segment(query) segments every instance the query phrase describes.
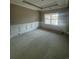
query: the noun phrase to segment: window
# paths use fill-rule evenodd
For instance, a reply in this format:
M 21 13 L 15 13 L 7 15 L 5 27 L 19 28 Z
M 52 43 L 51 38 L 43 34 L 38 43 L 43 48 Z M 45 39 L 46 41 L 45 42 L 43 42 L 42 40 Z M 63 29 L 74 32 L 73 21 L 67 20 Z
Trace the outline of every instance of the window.
M 45 14 L 45 24 L 50 24 L 50 15 L 49 14 Z
M 45 24 L 58 25 L 58 13 L 53 13 L 55 14 L 52 13 L 50 14 L 46 14 L 44 15 L 45 23 Z

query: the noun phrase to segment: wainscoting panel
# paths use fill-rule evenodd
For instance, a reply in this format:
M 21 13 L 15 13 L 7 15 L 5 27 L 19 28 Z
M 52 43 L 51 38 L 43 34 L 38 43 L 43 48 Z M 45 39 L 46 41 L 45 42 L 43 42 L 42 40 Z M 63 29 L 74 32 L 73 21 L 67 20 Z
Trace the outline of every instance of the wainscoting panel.
M 31 23 L 19 24 L 15 25 L 11 25 L 10 28 L 10 38 L 12 38 L 20 34 L 21 34 L 32 31 L 38 28 L 39 24 L 39 22 L 33 22 Z

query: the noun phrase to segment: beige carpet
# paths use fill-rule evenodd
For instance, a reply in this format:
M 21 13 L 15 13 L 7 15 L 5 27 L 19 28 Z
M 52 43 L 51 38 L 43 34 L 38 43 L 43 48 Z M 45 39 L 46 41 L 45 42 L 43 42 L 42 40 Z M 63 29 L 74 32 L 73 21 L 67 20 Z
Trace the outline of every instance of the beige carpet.
M 11 59 L 67 59 L 68 58 L 69 50 L 68 52 L 69 48 L 69 44 L 68 40 L 69 42 L 68 36 L 60 34 L 54 33 L 55 32 L 50 32 L 43 30 L 37 29 L 39 30 L 37 30 L 27 33 L 24 34 L 13 38 L 11 40 L 11 45 L 10 43 L 11 49 L 10 53 L 11 51 Z

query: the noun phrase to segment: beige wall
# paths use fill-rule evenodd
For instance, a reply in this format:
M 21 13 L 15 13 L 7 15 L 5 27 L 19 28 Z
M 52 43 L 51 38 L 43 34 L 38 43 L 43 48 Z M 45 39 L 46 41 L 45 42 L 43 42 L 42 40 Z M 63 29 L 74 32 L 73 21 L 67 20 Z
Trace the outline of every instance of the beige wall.
M 16 5 L 11 4 L 10 7 L 11 10 L 10 11 L 11 14 L 10 15 L 11 19 L 10 20 L 11 27 L 10 25 L 10 37 L 12 38 L 16 36 L 20 35 L 24 33 L 32 31 L 38 28 L 39 26 L 39 17 L 40 19 L 39 15 L 39 11 L 36 11 L 26 8 Z
M 16 5 L 11 4 L 10 7 L 11 10 L 10 11 L 11 15 L 10 13 L 11 18 L 10 21 L 11 21 L 11 25 L 18 24 L 28 23 L 32 22 L 39 21 L 39 13 L 40 12 L 36 11 L 26 8 Z

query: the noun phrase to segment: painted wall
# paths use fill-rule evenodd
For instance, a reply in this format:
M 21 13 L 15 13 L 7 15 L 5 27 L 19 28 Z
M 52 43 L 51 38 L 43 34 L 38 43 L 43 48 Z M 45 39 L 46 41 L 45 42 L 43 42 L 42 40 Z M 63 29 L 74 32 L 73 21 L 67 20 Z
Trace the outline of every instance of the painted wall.
M 48 11 L 42 11 L 41 14 L 41 22 L 40 27 L 42 28 L 54 30 L 61 31 L 67 33 L 69 32 L 69 13 L 68 8 L 62 8 L 64 9 L 60 9 Z M 44 21 L 44 14 L 48 14 L 49 13 L 56 13 L 60 14 L 58 20 L 58 25 L 53 25 L 45 24 Z
M 10 5 L 10 9 L 11 17 L 10 15 L 11 19 L 10 22 L 11 20 L 11 25 L 18 24 L 28 23 L 36 21 L 39 21 L 39 13 L 40 12 L 36 11 L 26 8 L 16 5 L 12 4 Z
M 11 10 L 10 11 L 11 15 L 10 13 L 11 20 L 10 18 L 10 22 L 11 26 L 10 24 L 10 29 L 11 33 L 10 31 L 11 35 L 11 38 L 16 36 L 20 34 L 22 34 L 26 32 L 32 31 L 38 28 L 39 24 L 39 13 L 40 12 L 36 11 L 22 7 L 17 5 L 11 4 L 10 7 Z

